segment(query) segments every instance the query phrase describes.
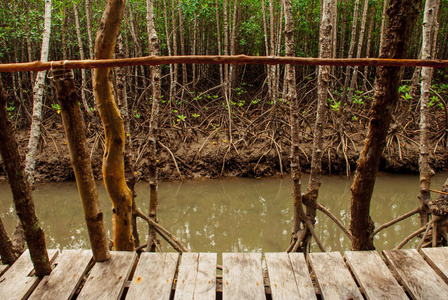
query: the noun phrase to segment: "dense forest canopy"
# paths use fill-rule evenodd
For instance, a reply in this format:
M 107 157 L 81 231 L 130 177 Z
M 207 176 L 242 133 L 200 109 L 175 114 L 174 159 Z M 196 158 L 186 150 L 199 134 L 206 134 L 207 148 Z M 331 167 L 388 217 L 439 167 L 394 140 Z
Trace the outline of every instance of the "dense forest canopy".
M 224 21 L 223 1 L 174 0 L 156 0 L 155 5 L 155 24 L 160 43 L 161 55 L 185 54 L 189 55 L 224 54 L 226 45 L 230 54 L 265 55 L 285 56 L 284 35 L 284 15 L 281 3 L 277 1 L 264 1 L 234 0 L 224 1 L 227 5 L 226 17 Z M 1 63 L 39 60 L 43 25 L 44 1 L 4 1 L 1 13 L 0 42 L 3 50 L 0 54 Z M 52 32 L 50 47 L 49 60 L 80 59 L 80 51 L 77 38 L 75 10 L 78 11 L 80 35 L 86 59 L 92 51 L 92 44 L 104 6 L 104 1 L 88 1 L 53 1 Z M 301 57 L 318 57 L 320 10 L 320 1 L 313 0 L 303 1 L 292 1 L 292 13 L 294 25 L 295 54 Z M 146 27 L 146 1 L 131 1 L 127 2 L 122 31 L 125 56 L 130 57 L 149 55 L 148 38 Z M 369 1 L 363 44 L 360 57 L 378 57 L 382 24 L 383 1 Z M 355 1 L 338 1 L 337 9 L 335 57 L 348 57 L 349 51 Z M 448 5 L 446 0 L 442 0 L 440 7 L 436 58 L 446 59 L 448 55 Z M 198 68 L 195 80 L 209 87 L 218 83 L 218 66 L 195 66 L 187 65 L 187 73 L 179 72 L 179 82 L 186 73 L 188 83 L 193 80 L 193 68 Z M 239 68 L 235 87 L 244 88 L 241 83 L 262 85 L 264 78 L 258 77 L 265 73 L 263 66 Z M 17 95 L 19 84 L 24 88 L 22 100 L 31 94 L 29 74 L 2 74 L 3 79 L 15 84 L 5 85 Z M 420 52 L 422 15 L 420 15 L 419 26 L 415 26 L 409 53 L 409 58 L 417 58 Z M 131 70 L 132 82 L 141 83 L 140 71 L 149 72 L 145 70 Z M 362 4 L 358 0 L 359 12 L 356 17 L 359 24 L 362 20 Z M 436 79 L 442 79 L 446 72 L 440 70 L 434 74 Z M 371 69 L 367 75 L 369 79 L 373 79 L 375 70 Z M 167 74 L 169 66 L 163 66 L 163 73 Z M 226 28 L 228 33 L 226 42 L 224 34 Z M 303 77 L 310 72 L 299 72 Z M 168 77 L 164 77 L 164 82 L 168 82 Z M 85 9 L 91 10 L 89 15 Z M 355 40 L 359 40 L 359 36 L 355 36 Z M 355 34 L 359 35 L 359 29 Z

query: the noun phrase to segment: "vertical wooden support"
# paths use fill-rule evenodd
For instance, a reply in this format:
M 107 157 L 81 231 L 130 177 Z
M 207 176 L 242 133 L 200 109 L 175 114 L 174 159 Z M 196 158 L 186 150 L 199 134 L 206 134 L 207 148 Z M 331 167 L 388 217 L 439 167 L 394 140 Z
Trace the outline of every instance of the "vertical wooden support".
M 82 202 L 94 259 L 96 261 L 104 261 L 110 259 L 110 254 L 108 248 L 108 242 L 104 226 L 103 217 L 98 197 L 97 189 L 92 169 L 90 157 L 86 144 L 85 128 L 81 111 L 79 105 L 72 70 L 58 69 L 53 71 L 53 76 L 56 89 L 57 97 L 61 110 L 61 115 L 68 142 L 71 161 L 74 172 L 79 193 Z

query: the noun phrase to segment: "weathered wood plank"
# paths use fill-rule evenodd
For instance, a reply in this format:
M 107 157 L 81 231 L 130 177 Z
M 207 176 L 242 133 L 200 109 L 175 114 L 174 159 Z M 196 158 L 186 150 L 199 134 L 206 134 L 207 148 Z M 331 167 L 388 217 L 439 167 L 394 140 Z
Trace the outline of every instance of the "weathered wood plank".
M 329 299 L 333 300 L 340 299 L 363 299 L 363 298 L 355 282 L 346 266 L 340 253 L 338 252 L 331 252 L 327 253 L 310 253 L 310 261 L 316 277 L 317 282 L 321 290 L 323 299 Z
M 303 253 L 289 253 L 283 252 L 281 253 L 266 253 L 265 255 L 267 268 L 270 282 L 272 297 L 274 299 L 316 299 L 314 288 L 310 278 L 305 258 Z
M 0 278 L 0 295 L 7 295 L 8 299 L 26 299 L 29 295 L 34 289 L 39 282 L 38 278 L 34 276 L 29 276 L 34 270 L 32 262 L 30 257 L 29 250 L 26 250 L 18 259 Z M 48 250 L 48 254 L 51 261 L 52 261 L 56 258 L 58 254 L 58 250 Z
M 393 250 L 383 251 L 384 256 L 396 273 L 399 279 L 410 295 L 414 299 L 440 299 L 441 295 L 448 295 L 448 287 L 438 275 L 431 268 L 418 253 L 415 249 L 411 249 L 407 250 Z
M 0 276 L 7 270 L 9 266 L 7 265 L 0 265 Z
M 129 277 L 138 255 L 134 252 L 126 252 L 112 251 L 110 260 L 103 262 L 95 263 L 85 284 L 77 298 L 78 300 L 85 299 L 105 300 L 114 299 L 120 299 L 122 293 L 124 289 L 125 284 Z
M 169 299 L 179 257 L 179 253 L 142 253 L 138 264 L 130 287 L 128 291 L 126 299 Z
M 180 265 L 179 270 L 174 300 L 191 299 L 216 299 L 216 275 L 217 253 L 183 253 Z
M 261 253 L 223 253 L 223 300 L 232 299 L 266 299 L 261 264 Z
M 90 250 L 64 250 L 55 261 L 56 266 L 49 276 L 45 276 L 31 295 L 29 300 L 35 300 L 44 299 L 49 300 L 53 299 L 57 300 L 64 299 L 69 299 L 72 297 L 86 272 L 92 260 L 92 254 Z
M 349 266 L 361 287 L 363 288 L 367 299 L 409 299 L 392 274 L 380 256 L 376 251 L 367 251 L 357 252 L 347 251 L 344 255 Z
M 439 247 L 437 248 L 422 248 L 422 253 L 425 259 L 433 269 L 437 270 L 436 271 L 442 278 L 447 284 L 448 282 L 448 247 Z

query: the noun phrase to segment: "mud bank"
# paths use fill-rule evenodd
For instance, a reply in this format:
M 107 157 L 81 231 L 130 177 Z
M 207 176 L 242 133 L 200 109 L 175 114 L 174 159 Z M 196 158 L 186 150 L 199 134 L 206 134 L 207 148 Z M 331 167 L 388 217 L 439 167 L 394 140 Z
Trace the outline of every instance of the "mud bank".
M 167 181 L 201 177 L 213 178 L 224 177 L 267 177 L 289 173 L 289 157 L 290 143 L 288 137 L 281 137 L 275 140 L 266 135 L 250 139 L 243 136 L 237 137 L 230 143 L 227 132 L 197 132 L 188 135 L 178 132 L 165 132 L 160 140 L 158 163 L 159 171 L 159 180 Z M 36 167 L 36 182 L 59 182 L 75 180 L 69 157 L 68 148 L 62 128 L 57 128 L 45 133 L 41 141 Z M 354 173 L 359 153 L 363 149 L 364 134 L 357 134 L 349 139 L 349 144 L 344 151 L 341 142 L 331 140 L 332 135 L 329 131 L 323 154 L 323 164 L 322 169 L 324 174 L 341 174 Z M 391 142 L 385 150 L 379 171 L 394 173 L 418 173 L 418 145 L 409 143 L 403 147 Z M 148 180 L 148 162 L 145 151 L 145 145 L 146 137 L 137 135 L 133 140 L 133 155 L 134 167 L 138 180 Z M 101 169 L 103 150 L 103 138 L 99 133 L 88 138 L 88 144 L 91 151 L 94 174 L 97 180 L 102 179 Z M 308 173 L 310 166 L 312 150 L 312 141 L 309 137 L 303 136 L 301 146 L 301 164 L 303 172 Z M 447 162 L 447 152 L 440 148 L 431 157 L 431 164 L 435 171 L 446 170 Z M 20 132 L 16 134 L 22 156 L 24 155 L 28 139 L 27 132 Z M 0 181 L 6 181 L 6 176 L 4 170 L 0 167 Z

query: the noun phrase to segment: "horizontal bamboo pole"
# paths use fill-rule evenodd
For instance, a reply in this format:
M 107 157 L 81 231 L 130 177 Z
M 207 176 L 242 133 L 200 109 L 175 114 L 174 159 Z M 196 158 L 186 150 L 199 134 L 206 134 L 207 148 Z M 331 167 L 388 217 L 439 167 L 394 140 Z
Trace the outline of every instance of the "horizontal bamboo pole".
M 342 58 L 316 58 L 294 57 L 251 56 L 244 55 L 226 56 L 210 56 L 149 56 L 132 58 L 114 59 L 88 60 L 72 60 L 45 62 L 36 61 L 32 62 L 20 63 L 0 64 L 0 72 L 37 71 L 49 70 L 62 67 L 66 69 L 87 69 L 111 67 L 117 67 L 143 65 L 189 64 L 234 64 L 238 65 L 251 64 L 258 64 L 277 65 L 281 64 L 302 65 L 324 65 L 347 66 L 368 66 L 372 67 L 383 66 L 405 66 L 409 67 L 413 66 L 432 67 L 437 68 L 448 67 L 448 60 L 429 60 L 407 59 L 395 59 L 361 58 L 354 59 Z

